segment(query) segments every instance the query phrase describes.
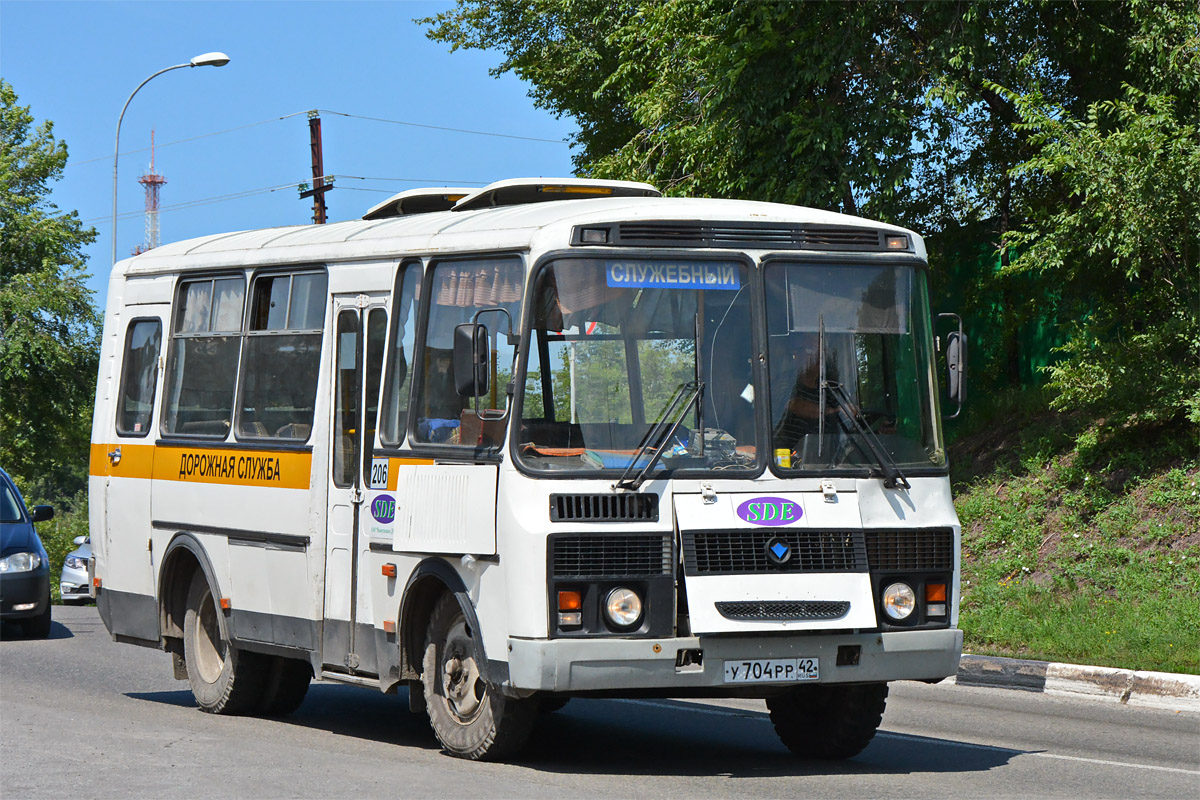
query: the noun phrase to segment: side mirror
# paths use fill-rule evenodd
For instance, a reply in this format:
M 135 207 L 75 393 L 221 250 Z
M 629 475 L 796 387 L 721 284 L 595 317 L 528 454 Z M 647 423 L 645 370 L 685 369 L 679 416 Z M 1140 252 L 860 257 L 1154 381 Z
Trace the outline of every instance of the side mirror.
M 453 344 L 453 368 L 456 391 L 460 397 L 478 397 L 486 394 L 489 388 L 488 383 L 489 336 L 487 326 L 477 323 L 466 323 L 455 326 Z
M 87 536 L 78 536 L 73 538 L 73 544 L 77 546 L 77 547 L 82 545 L 89 540 Z
M 32 522 L 38 522 L 47 521 L 54 518 L 54 508 L 49 505 L 38 505 L 31 508 L 30 513 Z
M 947 394 L 950 401 L 958 404 L 954 414 L 948 416 L 947 420 L 960 416 L 966 398 L 967 348 L 967 336 L 963 330 L 962 320 L 957 314 L 943 313 L 938 318 L 951 317 L 958 321 L 958 329 L 947 334 L 944 348 L 947 370 Z

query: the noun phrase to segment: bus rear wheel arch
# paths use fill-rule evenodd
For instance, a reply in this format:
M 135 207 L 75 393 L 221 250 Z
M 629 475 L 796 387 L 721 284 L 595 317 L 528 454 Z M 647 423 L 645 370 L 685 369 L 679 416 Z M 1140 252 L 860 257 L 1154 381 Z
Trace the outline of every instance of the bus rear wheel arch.
M 267 683 L 269 662 L 260 654 L 241 650 L 232 643 L 226 618 L 202 571 L 198 570 L 194 573 L 187 595 L 183 632 L 183 648 L 188 682 L 198 706 L 207 713 L 234 715 L 258 710 Z

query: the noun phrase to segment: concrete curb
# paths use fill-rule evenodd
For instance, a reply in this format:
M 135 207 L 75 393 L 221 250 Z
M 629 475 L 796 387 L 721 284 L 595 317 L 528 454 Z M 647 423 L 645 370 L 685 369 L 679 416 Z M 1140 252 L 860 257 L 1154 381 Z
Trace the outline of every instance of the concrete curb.
M 1013 689 L 1179 711 L 1183 710 L 1200 712 L 1200 675 L 1177 674 L 993 657 L 964 654 L 961 659 L 957 678 L 949 679 L 958 685 Z

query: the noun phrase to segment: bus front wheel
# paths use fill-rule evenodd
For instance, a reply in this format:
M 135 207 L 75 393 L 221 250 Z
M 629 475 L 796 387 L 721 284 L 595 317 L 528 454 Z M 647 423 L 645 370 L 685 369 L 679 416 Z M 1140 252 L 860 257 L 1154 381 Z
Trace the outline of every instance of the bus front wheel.
M 422 679 L 427 711 L 434 733 L 443 746 L 451 755 L 473 760 L 497 760 L 516 753 L 527 741 L 537 713 L 536 701 L 506 697 L 487 683 L 476 660 L 475 633 L 454 596 L 445 593 L 437 602 L 428 625 L 422 669 Z
M 858 754 L 869 744 L 881 722 L 888 693 L 887 683 L 849 685 L 845 684 L 794 686 L 782 694 L 767 699 L 770 718 L 780 739 L 793 753 L 804 758 L 835 760 L 849 758 Z
M 266 675 L 259 654 L 239 650 L 230 643 L 225 615 L 218 605 L 203 573 L 197 572 L 192 579 L 187 598 L 184 625 L 184 654 L 189 685 L 200 709 L 208 713 L 232 715 L 254 710 L 261 696 Z

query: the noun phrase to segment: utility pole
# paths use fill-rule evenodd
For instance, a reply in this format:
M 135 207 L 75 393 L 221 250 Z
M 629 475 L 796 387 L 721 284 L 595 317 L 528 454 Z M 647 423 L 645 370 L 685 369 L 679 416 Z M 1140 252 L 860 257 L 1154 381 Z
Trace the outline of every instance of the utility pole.
M 311 190 L 305 185 L 301 185 L 300 198 L 313 197 L 313 224 L 325 224 L 327 217 L 327 212 L 324 194 L 333 188 L 333 177 L 324 175 L 321 129 L 321 121 L 317 110 L 308 111 L 312 173 L 313 182 Z

